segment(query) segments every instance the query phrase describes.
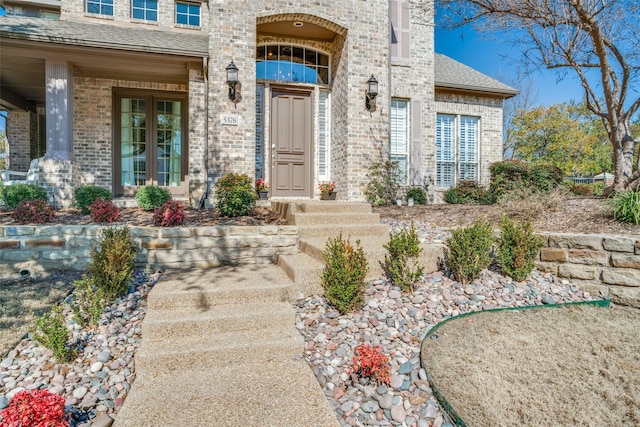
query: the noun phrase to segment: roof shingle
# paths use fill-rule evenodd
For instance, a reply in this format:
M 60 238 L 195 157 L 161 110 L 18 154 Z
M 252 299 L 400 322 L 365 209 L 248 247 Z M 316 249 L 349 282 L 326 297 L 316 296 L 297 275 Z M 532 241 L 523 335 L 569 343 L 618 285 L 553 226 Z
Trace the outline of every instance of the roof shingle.
M 435 67 L 435 84 L 436 88 L 454 89 L 468 91 L 489 93 L 511 97 L 519 93 L 519 91 L 449 57 L 442 54 L 436 53 L 434 65 Z

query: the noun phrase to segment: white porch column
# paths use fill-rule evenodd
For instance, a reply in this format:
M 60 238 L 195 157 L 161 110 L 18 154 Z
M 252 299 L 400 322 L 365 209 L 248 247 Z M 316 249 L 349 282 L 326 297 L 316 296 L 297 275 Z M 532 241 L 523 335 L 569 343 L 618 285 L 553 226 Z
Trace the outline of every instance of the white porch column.
M 73 71 L 66 61 L 58 61 L 46 59 L 46 153 L 43 159 L 60 160 L 73 160 Z

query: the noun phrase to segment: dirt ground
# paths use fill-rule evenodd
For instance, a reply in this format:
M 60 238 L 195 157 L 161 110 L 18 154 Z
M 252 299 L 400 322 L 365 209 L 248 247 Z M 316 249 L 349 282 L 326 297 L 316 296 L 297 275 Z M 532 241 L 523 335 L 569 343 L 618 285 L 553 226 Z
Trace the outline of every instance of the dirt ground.
M 514 311 L 484 312 L 448 322 L 436 331 L 434 338 L 427 336 L 422 355 L 424 365 L 438 389 L 469 427 L 498 426 L 640 426 L 640 311 L 622 308 L 583 307 L 547 308 Z
M 35 279 L 28 278 L 20 280 L 0 280 L 0 359 L 2 359 L 29 330 L 35 323 L 34 319 L 50 309 L 52 305 L 62 300 L 71 290 L 72 281 L 80 278 L 81 274 L 77 272 L 52 272 L 48 276 Z

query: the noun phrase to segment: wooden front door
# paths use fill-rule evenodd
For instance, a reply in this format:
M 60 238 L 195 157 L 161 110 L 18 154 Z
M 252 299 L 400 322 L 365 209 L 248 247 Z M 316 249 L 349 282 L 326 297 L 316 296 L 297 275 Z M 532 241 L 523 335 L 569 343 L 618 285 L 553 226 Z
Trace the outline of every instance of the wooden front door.
M 272 153 L 272 196 L 279 197 L 312 197 L 311 178 L 312 115 L 311 92 L 296 92 L 280 90 L 274 90 L 272 94 L 271 111 L 271 143 L 273 148 Z

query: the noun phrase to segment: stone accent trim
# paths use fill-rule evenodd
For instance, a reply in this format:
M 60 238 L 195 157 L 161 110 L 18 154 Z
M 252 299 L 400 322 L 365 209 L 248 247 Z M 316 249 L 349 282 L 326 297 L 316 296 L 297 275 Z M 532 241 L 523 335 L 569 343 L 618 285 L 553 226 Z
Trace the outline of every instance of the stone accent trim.
M 555 234 L 542 234 L 545 240 L 545 246 L 541 249 L 536 267 L 542 271 L 551 272 L 562 278 L 578 282 L 584 289 L 594 293 L 600 293 L 610 298 L 615 303 L 640 308 L 640 237 L 627 237 L 612 235 Z
M 265 225 L 261 226 L 233 226 L 163 228 L 159 227 L 131 227 L 131 236 L 138 249 L 136 265 L 148 269 L 177 269 L 217 267 L 223 265 L 276 263 L 277 255 L 298 252 L 298 230 L 296 226 Z M 54 269 L 87 270 L 89 264 L 91 245 L 96 243 L 104 226 L 95 225 L 81 226 L 0 226 L 0 277 L 16 276 L 23 269 L 35 274 Z

